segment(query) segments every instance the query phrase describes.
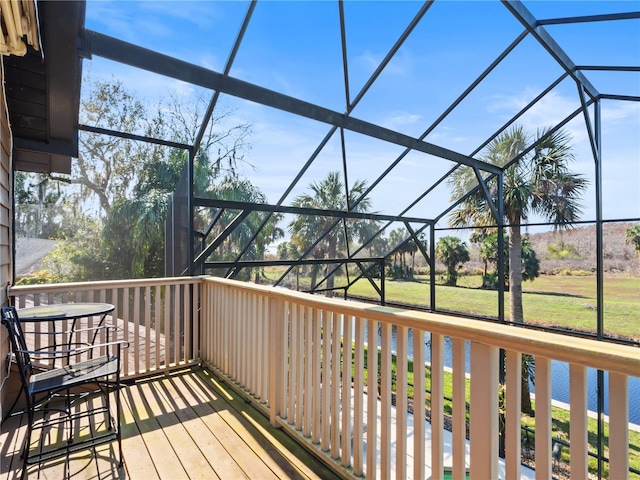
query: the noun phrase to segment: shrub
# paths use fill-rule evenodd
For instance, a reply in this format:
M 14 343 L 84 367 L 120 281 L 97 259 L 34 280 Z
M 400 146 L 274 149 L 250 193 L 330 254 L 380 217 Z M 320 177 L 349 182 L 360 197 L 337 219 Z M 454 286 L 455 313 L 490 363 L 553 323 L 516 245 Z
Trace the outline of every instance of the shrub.
M 563 241 L 561 241 L 556 244 L 550 243 L 547 247 L 547 257 L 550 259 L 556 259 L 560 260 L 571 259 L 577 259 L 582 258 L 574 244 L 567 244 Z

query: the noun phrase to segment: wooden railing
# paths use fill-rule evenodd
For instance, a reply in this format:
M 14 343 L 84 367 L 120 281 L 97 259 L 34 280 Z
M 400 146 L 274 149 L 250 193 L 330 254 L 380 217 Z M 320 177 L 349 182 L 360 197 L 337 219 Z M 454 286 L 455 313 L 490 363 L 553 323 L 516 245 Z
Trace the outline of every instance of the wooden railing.
M 67 302 L 100 302 L 113 304 L 116 309 L 107 317 L 107 321 L 119 327 L 117 339 L 127 340 L 130 344 L 123 359 L 123 379 L 131 378 L 160 370 L 186 365 L 199 358 L 199 303 L 201 278 L 172 278 L 38 285 L 12 287 L 7 291 L 17 308 Z
M 209 277 L 195 277 L 12 287 L 8 290 L 18 307 L 68 301 L 112 302 L 116 307 L 110 318 L 121 326 L 121 336 L 132 344 L 124 366 L 124 378 L 128 378 L 201 361 L 242 391 L 270 416 L 271 425 L 286 429 L 349 473 L 375 478 L 442 478 L 445 465 L 453 469 L 453 478 L 463 478 L 469 452 L 471 478 L 519 478 L 521 469 L 520 358 L 523 353 L 536 356 L 535 478 L 552 478 L 551 360 L 570 363 L 570 452 L 572 477 L 587 478 L 587 368 L 597 368 L 609 373 L 609 478 L 627 478 L 629 465 L 628 414 L 629 410 L 628 377 L 640 373 L 640 351 L 635 348 L 575 338 L 475 320 L 342 301 L 275 288 Z M 503 473 L 498 473 L 499 349 L 506 349 L 506 454 Z M 444 394 L 444 337 L 452 338 L 452 415 L 450 455 L 445 455 Z M 430 334 L 430 423 L 426 423 L 425 400 L 425 363 L 407 361 L 409 348 L 408 333 L 411 328 L 413 359 L 425 358 L 425 334 Z M 471 344 L 469 435 L 467 440 L 465 344 Z M 412 364 L 413 388 L 409 388 L 407 378 Z
M 443 478 L 445 457 L 455 479 L 464 477 L 467 443 L 465 343 L 470 342 L 470 387 L 469 444 L 471 478 L 521 478 L 521 354 L 536 356 L 535 478 L 552 478 L 551 360 L 570 363 L 570 453 L 572 478 L 587 478 L 587 367 L 603 370 L 609 373 L 609 478 L 629 477 L 628 377 L 640 373 L 640 349 L 480 321 L 348 302 L 222 279 L 203 279 L 202 302 L 202 352 L 203 360 L 259 402 L 268 410 L 273 425 L 285 428 L 321 450 L 350 472 L 370 478 Z M 445 456 L 445 433 L 443 407 L 444 336 L 452 338 L 452 367 L 453 389 L 451 455 Z M 425 363 L 413 362 L 413 394 L 408 395 L 408 329 L 413 332 L 413 358 L 425 358 L 424 334 L 431 334 L 431 371 L 430 425 L 425 422 L 425 402 Z M 498 472 L 499 402 L 499 349 L 506 349 L 506 398 L 504 407 L 506 450 L 503 473 Z M 396 372 L 392 372 L 392 342 L 397 350 Z M 380 370 L 380 375 L 363 376 L 366 364 L 368 373 Z M 379 352 L 366 345 L 377 345 L 380 334 Z M 392 376 L 397 390 L 392 393 Z

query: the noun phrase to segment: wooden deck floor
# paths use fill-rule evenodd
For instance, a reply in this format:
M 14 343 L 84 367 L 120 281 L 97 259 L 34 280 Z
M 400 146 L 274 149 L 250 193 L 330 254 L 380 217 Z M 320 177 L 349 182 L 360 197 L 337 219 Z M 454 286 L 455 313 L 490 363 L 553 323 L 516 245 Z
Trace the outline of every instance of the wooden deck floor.
M 122 387 L 123 411 L 122 427 L 124 456 L 124 469 L 117 470 L 117 442 L 60 459 L 28 467 L 28 479 L 92 479 L 121 478 L 149 480 L 154 479 L 335 479 L 336 475 L 281 431 L 270 428 L 266 418 L 204 370 L 198 368 L 162 375 Z M 22 462 L 19 456 L 26 428 L 22 423 L 27 418 L 23 416 L 12 418 L 3 424 L 0 439 L 1 444 L 2 480 L 20 478 Z

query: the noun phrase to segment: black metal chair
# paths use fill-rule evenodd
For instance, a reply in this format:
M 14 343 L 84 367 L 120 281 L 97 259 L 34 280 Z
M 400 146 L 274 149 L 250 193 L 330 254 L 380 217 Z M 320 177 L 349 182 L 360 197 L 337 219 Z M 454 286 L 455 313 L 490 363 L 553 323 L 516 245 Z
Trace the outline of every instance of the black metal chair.
M 128 342 L 118 341 L 88 345 L 84 343 L 76 345 L 69 343 L 64 348 L 29 350 L 15 307 L 2 307 L 2 322 L 8 330 L 12 349 L 10 356 L 17 366 L 26 402 L 26 412 L 28 416 L 27 432 L 21 458 L 25 459 L 21 476 L 25 477 L 28 465 L 39 463 L 117 440 L 119 453 L 119 467 L 123 466 L 123 456 L 120 424 L 121 404 L 119 392 L 121 348 L 128 346 Z M 35 373 L 33 361 L 42 358 L 47 360 L 60 359 L 64 366 Z M 49 435 L 41 435 L 37 449 L 31 449 L 32 433 L 38 430 Z M 115 392 L 115 414 L 111 413 L 110 392 Z M 57 439 L 52 443 L 44 446 L 44 437 Z M 52 429 L 58 429 L 57 435 L 50 435 Z M 64 435 L 65 425 L 69 426 Z

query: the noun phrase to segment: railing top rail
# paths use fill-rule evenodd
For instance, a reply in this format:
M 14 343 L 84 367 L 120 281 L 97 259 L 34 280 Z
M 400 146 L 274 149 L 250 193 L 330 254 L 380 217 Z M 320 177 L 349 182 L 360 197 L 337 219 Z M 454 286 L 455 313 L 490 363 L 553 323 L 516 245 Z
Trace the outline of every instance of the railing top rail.
M 62 283 L 52 284 L 43 284 L 12 286 L 7 287 L 7 292 L 9 296 L 15 296 L 32 293 L 53 293 L 84 290 L 83 291 L 106 289 L 129 287 L 165 285 L 194 284 L 198 284 L 202 282 L 202 277 L 171 277 L 169 278 L 155 278 L 114 280 L 87 282 Z
M 204 277 L 202 281 L 240 289 L 249 290 L 265 296 L 324 310 L 431 332 L 557 360 L 631 376 L 640 376 L 640 348 L 608 342 L 522 328 L 516 326 L 454 316 L 387 307 L 323 297 L 281 288 L 277 288 L 215 277 Z

